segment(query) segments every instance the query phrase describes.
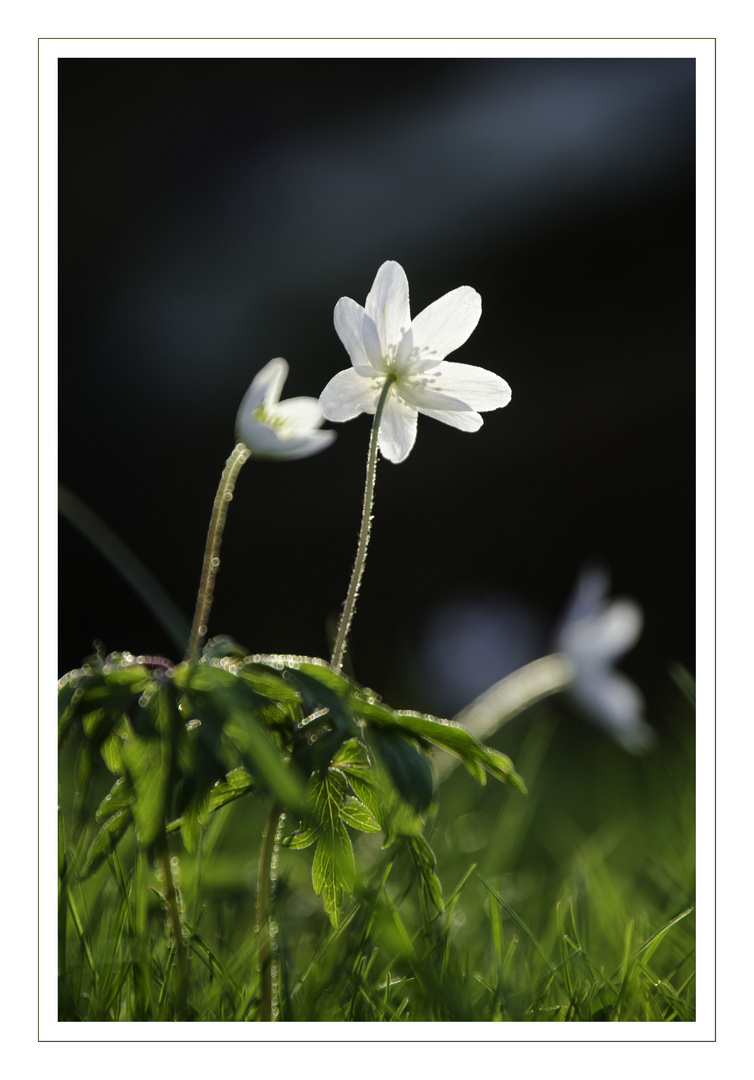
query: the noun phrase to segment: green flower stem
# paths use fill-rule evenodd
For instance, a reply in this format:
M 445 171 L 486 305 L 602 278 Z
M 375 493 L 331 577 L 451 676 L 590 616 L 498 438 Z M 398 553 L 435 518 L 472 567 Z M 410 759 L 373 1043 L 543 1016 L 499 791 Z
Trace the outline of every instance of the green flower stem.
M 337 672 L 341 670 L 346 650 L 347 639 L 364 568 L 367 548 L 370 536 L 378 451 L 378 435 L 381 419 L 388 393 L 397 376 L 393 373 L 387 376 L 377 407 L 372 428 L 368 454 L 363 510 L 358 547 L 347 596 L 342 612 L 331 660 L 331 668 Z
M 257 932 L 260 936 L 259 948 L 260 994 L 260 1021 L 272 1021 L 274 1013 L 273 960 L 272 941 L 272 866 L 282 812 L 280 806 L 274 804 L 271 808 L 264 831 L 260 856 L 257 895 Z
M 220 565 L 219 552 L 229 504 L 233 497 L 233 491 L 236 479 L 241 468 L 250 456 L 250 451 L 244 444 L 239 442 L 228 459 L 219 484 L 215 499 L 206 542 L 202 573 L 189 645 L 185 658 L 190 664 L 197 660 L 200 648 L 207 631 L 207 625 L 214 594 L 214 581 Z
M 531 662 L 498 682 L 474 700 L 453 718 L 453 722 L 463 727 L 478 739 L 484 741 L 502 726 L 525 709 L 546 697 L 564 690 L 573 682 L 575 667 L 566 655 L 555 653 Z M 449 754 L 437 755 L 435 765 L 438 779 L 444 778 L 459 763 L 459 759 Z
M 164 898 L 173 940 L 176 963 L 176 994 L 175 1021 L 183 1021 L 188 1019 L 187 997 L 188 993 L 188 962 L 177 896 L 171 866 L 167 837 L 164 825 L 155 842 L 158 863 L 164 890 Z

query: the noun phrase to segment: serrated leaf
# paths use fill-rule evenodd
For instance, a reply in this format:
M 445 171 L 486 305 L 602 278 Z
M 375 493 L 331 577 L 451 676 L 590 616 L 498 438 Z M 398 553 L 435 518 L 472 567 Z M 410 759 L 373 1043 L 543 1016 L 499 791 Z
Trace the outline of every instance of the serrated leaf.
M 343 889 L 351 893 L 355 880 L 355 865 L 350 838 L 344 826 L 339 821 L 335 829 L 322 835 L 315 851 L 312 869 L 312 882 L 316 893 L 322 896 L 325 909 L 334 928 L 338 928 L 340 923 Z
M 333 760 L 333 768 L 343 772 L 356 797 L 365 805 L 379 824 L 385 835 L 384 847 L 388 846 L 397 835 L 414 835 L 420 833 L 424 826 L 423 817 L 398 796 L 384 768 L 377 762 L 372 763 L 364 746 L 355 740 L 351 740 L 340 749 Z
M 228 773 L 224 781 L 215 784 L 210 793 L 209 809 L 212 813 L 217 810 L 254 790 L 255 784 L 253 777 L 242 766 Z
M 342 773 L 335 770 L 330 770 L 324 774 L 312 776 L 307 786 L 306 799 L 306 808 L 316 822 L 324 831 L 335 831 L 339 824 L 341 812 L 346 796 L 346 780 Z
M 372 833 L 380 831 L 381 827 L 379 823 L 364 803 L 349 795 L 341 809 L 341 820 L 347 825 L 360 831 Z
M 234 801 L 248 794 L 255 789 L 256 785 L 252 776 L 242 766 L 228 773 L 225 779 L 214 784 L 208 793 L 207 819 L 213 813 Z M 183 825 L 183 818 L 181 817 L 168 824 L 167 833 L 173 833 L 181 829 Z
M 524 794 L 526 790 L 523 780 L 516 772 L 509 758 L 485 746 L 468 731 L 453 722 L 406 710 L 395 711 L 381 703 L 360 701 L 354 703 L 355 711 L 371 724 L 391 730 L 398 730 L 407 735 L 423 739 L 459 757 L 472 775 L 481 783 L 485 782 L 485 769 L 498 779 L 515 787 Z
M 294 850 L 304 849 L 312 845 L 321 835 L 322 831 L 319 826 L 305 826 L 284 839 L 282 843 L 284 847 L 287 847 Z

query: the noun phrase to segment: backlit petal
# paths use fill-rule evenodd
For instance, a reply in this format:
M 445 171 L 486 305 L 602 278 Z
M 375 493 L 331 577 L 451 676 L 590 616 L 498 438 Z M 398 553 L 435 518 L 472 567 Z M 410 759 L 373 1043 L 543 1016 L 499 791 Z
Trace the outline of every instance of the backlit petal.
M 245 414 L 254 412 L 262 404 L 267 406 L 278 401 L 289 370 L 286 360 L 280 357 L 272 360 L 259 371 L 252 381 L 240 405 L 238 415 L 238 424 Z
M 375 414 L 383 381 L 373 377 L 361 376 L 352 368 L 340 372 L 332 378 L 323 391 L 318 401 L 327 420 L 343 422 L 351 419 L 363 412 Z
M 350 298 L 342 297 L 336 305 L 334 312 L 334 326 L 339 337 L 347 351 L 354 368 L 362 374 L 369 373 L 371 366 L 370 361 L 364 347 L 362 332 L 362 325 L 365 313 L 363 307 Z
M 476 431 L 483 425 L 483 418 L 476 412 L 468 408 L 458 411 L 447 409 L 434 409 L 420 408 L 419 413 L 442 422 L 461 431 L 472 432 Z
M 429 387 L 463 402 L 478 411 L 487 411 L 503 407 L 511 401 L 511 390 L 506 381 L 496 374 L 484 368 L 461 363 L 444 362 L 424 375 L 421 380 Z
M 365 304 L 365 310 L 374 323 L 381 342 L 383 355 L 398 346 L 404 333 L 411 324 L 408 281 L 404 270 L 397 262 L 389 261 L 383 264 L 378 271 Z
M 474 288 L 463 286 L 450 292 L 430 305 L 414 318 L 412 325 L 414 342 L 421 358 L 434 357 L 440 360 L 459 347 L 466 341 L 477 325 L 481 314 L 481 298 Z
M 394 463 L 400 463 L 408 456 L 415 442 L 417 429 L 417 412 L 395 392 L 391 391 L 388 395 L 382 414 L 378 440 L 379 449 L 383 456 Z
M 609 669 L 601 670 L 590 677 L 578 679 L 574 687 L 575 693 L 589 717 L 602 725 L 629 751 L 636 752 L 646 749 L 654 739 L 654 732 L 642 719 L 644 703 L 643 697 L 637 687 L 625 676 Z
M 282 420 L 295 427 L 300 434 L 311 429 L 320 427 L 325 419 L 319 401 L 311 396 L 286 399 L 275 406 L 274 413 Z
M 274 456 L 290 460 L 304 458 L 320 452 L 332 443 L 337 436 L 337 432 L 330 430 L 321 431 L 315 430 L 304 436 L 288 440 L 281 440 L 280 451 Z

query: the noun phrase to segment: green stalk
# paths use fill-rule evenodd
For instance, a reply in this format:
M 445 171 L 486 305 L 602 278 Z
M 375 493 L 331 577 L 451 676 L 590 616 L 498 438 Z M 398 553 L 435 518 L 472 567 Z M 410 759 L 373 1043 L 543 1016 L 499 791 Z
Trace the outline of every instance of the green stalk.
M 397 377 L 394 372 L 387 376 L 376 410 L 371 433 L 367 462 L 366 481 L 362 517 L 358 546 L 347 596 L 342 612 L 330 665 L 333 670 L 337 672 L 342 668 L 350 626 L 355 610 L 355 605 L 364 569 L 367 548 L 370 537 L 378 452 L 378 432 L 387 396 L 392 385 Z
M 525 709 L 549 696 L 563 691 L 572 683 L 575 673 L 574 665 L 569 658 L 562 654 L 555 653 L 536 660 L 519 669 L 496 683 L 453 717 L 453 722 L 460 725 L 481 741 L 485 740 L 506 723 Z M 442 779 L 452 771 L 460 760 L 449 753 L 436 756 L 435 768 L 438 779 Z
M 266 823 L 260 855 L 257 895 L 257 931 L 260 936 L 259 948 L 260 992 L 260 1021 L 272 1021 L 274 1012 L 273 962 L 272 939 L 272 866 L 281 816 L 281 808 L 273 803 Z
M 172 873 L 166 832 L 163 826 L 155 842 L 158 862 L 164 888 L 164 897 L 173 940 L 177 971 L 175 1021 L 183 1021 L 189 1019 L 187 1002 L 188 990 L 188 959 L 183 934 L 177 894 Z
M 219 484 L 215 499 L 206 542 L 202 573 L 189 645 L 185 658 L 190 664 L 197 660 L 201 644 L 207 632 L 207 625 L 214 594 L 215 578 L 220 566 L 219 554 L 227 513 L 227 507 L 233 497 L 233 490 L 238 473 L 250 456 L 250 452 L 244 444 L 239 442 L 228 459 Z

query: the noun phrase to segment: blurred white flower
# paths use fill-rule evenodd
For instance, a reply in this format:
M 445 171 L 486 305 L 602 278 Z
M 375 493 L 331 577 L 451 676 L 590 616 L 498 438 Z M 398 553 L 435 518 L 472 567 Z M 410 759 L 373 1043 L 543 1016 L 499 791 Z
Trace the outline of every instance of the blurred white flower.
M 481 298 L 474 289 L 463 285 L 432 303 L 412 321 L 410 313 L 408 280 L 400 264 L 389 260 L 380 266 L 364 307 L 347 297 L 340 298 L 334 310 L 334 326 L 351 359 L 352 367 L 332 377 L 319 399 L 327 420 L 345 422 L 364 412 L 374 415 L 387 377 L 395 378 L 386 400 L 378 436 L 379 451 L 389 460 L 398 464 L 408 456 L 416 439 L 418 412 L 464 431 L 476 431 L 484 423 L 478 412 L 504 407 L 512 398 L 508 384 L 497 375 L 480 367 L 445 362 L 443 358 L 463 344 L 474 330 L 481 315 Z
M 263 367 L 254 378 L 239 408 L 236 425 L 238 439 L 244 443 L 254 457 L 285 459 L 303 458 L 319 452 L 331 444 L 336 436 L 336 432 L 319 430 L 325 418 L 317 399 L 310 397 L 299 397 L 280 401 L 280 395 L 289 370 L 287 362 L 282 358 L 275 358 Z
M 638 688 L 625 676 L 614 669 L 613 665 L 635 645 L 640 636 L 643 624 L 643 613 L 638 603 L 628 598 L 608 599 L 609 581 L 607 573 L 600 569 L 591 568 L 582 572 L 571 600 L 556 634 L 555 648 L 570 659 L 576 670 L 570 691 L 589 717 L 601 726 L 627 750 L 636 753 L 647 749 L 654 737 L 654 732 L 643 720 L 644 700 Z

